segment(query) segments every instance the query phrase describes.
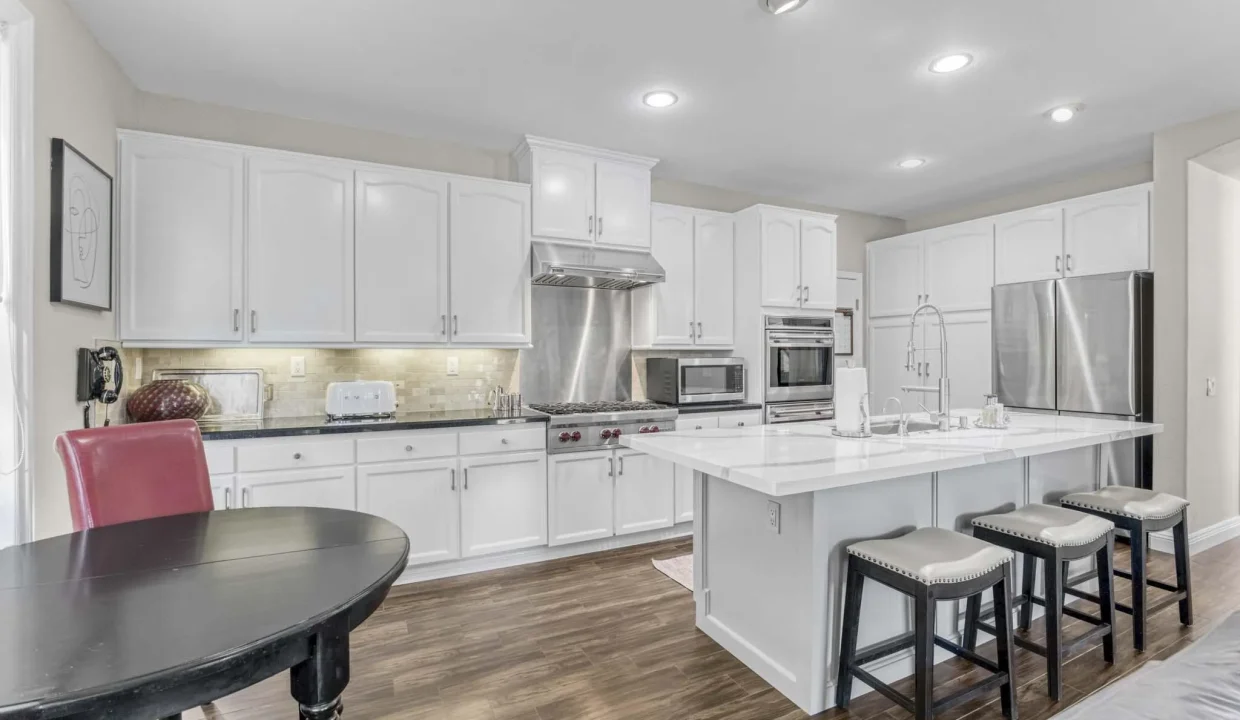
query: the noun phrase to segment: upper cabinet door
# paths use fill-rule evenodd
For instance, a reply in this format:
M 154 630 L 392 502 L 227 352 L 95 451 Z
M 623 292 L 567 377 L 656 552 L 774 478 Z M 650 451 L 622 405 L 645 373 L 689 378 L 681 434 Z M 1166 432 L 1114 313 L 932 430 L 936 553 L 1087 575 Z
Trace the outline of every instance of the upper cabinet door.
M 1063 210 L 1061 206 L 1036 208 L 995 218 L 995 284 L 1004 284 L 1054 279 L 1061 276 L 1063 265 Z
M 482 180 L 453 179 L 451 183 L 450 200 L 451 229 L 449 242 L 450 254 L 451 315 L 448 322 L 450 338 L 453 343 L 498 345 L 524 345 L 530 342 L 531 303 L 529 218 L 530 206 L 529 189 L 522 185 Z
M 801 222 L 801 245 L 800 274 L 802 286 L 803 308 L 834 313 L 836 309 L 836 253 L 837 249 L 836 224 L 834 220 L 825 218 L 803 218 Z
M 731 347 L 734 343 L 734 222 L 729 216 L 699 215 L 695 218 L 695 236 L 694 301 L 697 333 L 696 344 L 700 346 Z
M 638 247 L 650 247 L 651 191 L 650 169 L 622 163 L 599 160 L 596 164 L 596 218 L 595 233 L 596 241 L 605 244 Z
M 219 342 L 240 341 L 243 304 L 244 164 L 242 152 L 177 140 L 126 136 L 121 143 L 120 242 L 122 286 L 121 339 L 126 340 L 165 340 Z
M 759 214 L 761 245 L 761 294 L 763 307 L 782 308 L 800 308 L 801 293 L 800 248 L 799 229 L 800 218 L 794 213 L 765 208 Z
M 1149 187 L 1143 185 L 1087 197 L 1064 204 L 1065 242 L 1065 276 L 1090 275 L 1124 271 L 1147 270 L 1149 266 Z
M 537 149 L 532 152 L 533 234 L 537 236 L 585 241 L 592 241 L 594 237 L 595 193 L 595 172 L 593 159 L 576 153 L 547 149 Z
M 923 284 L 923 254 L 925 233 L 916 233 L 908 235 L 867 243 L 868 308 L 870 317 L 901 315 L 910 315 L 917 307 L 924 295 Z
M 694 216 L 689 209 L 669 206 L 657 206 L 652 209 L 652 253 L 665 270 L 666 281 L 654 284 L 642 292 L 653 293 L 653 309 L 655 329 L 654 345 L 692 345 L 696 336 L 694 321 Z
M 933 303 L 944 312 L 989 309 L 991 305 L 991 290 L 994 284 L 994 261 L 993 222 L 985 220 L 928 231 L 924 243 L 924 292 L 923 301 Z
M 359 342 L 444 343 L 448 342 L 448 180 L 442 176 L 414 173 L 358 172 L 356 178 L 356 269 L 359 282 L 356 289 L 356 337 Z
M 248 160 L 248 255 L 247 294 L 249 302 L 248 337 L 253 342 L 352 342 L 354 338 L 354 173 L 346 164 L 308 159 L 291 160 L 257 155 Z

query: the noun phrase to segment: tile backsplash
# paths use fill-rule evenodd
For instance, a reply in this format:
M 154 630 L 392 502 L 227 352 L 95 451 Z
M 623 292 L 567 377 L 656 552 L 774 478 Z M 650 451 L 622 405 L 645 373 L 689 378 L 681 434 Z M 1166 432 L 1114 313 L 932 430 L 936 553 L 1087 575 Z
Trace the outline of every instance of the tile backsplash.
M 514 392 L 518 382 L 518 350 L 295 349 L 149 349 L 130 352 L 141 357 L 141 382 L 149 382 L 156 369 L 219 368 L 261 368 L 265 374 L 265 382 L 272 387 L 272 396 L 263 409 L 267 417 L 294 417 L 320 415 L 325 412 L 325 390 L 329 382 L 356 380 L 387 380 L 404 384 L 396 390 L 399 412 L 485 408 L 487 391 L 497 385 Z M 290 363 L 294 356 L 305 357 L 305 378 L 291 378 Z M 448 357 L 458 358 L 459 375 L 447 376 Z

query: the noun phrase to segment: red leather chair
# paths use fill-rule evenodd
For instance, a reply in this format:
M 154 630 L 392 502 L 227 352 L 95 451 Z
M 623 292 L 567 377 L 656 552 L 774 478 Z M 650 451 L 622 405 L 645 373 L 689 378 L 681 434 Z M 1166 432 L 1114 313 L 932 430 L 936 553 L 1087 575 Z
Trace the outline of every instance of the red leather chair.
M 67 431 L 56 438 L 56 447 L 65 469 L 75 530 L 80 530 L 149 518 L 213 510 L 214 506 L 202 439 L 196 422 L 187 419 Z

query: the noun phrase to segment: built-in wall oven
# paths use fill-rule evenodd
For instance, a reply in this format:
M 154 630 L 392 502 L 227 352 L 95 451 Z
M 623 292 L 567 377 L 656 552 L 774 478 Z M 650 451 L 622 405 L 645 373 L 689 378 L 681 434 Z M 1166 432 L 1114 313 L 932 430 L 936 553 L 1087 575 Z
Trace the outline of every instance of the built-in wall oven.
M 834 352 L 833 317 L 807 317 L 765 316 L 764 397 L 767 423 L 792 422 L 833 418 Z

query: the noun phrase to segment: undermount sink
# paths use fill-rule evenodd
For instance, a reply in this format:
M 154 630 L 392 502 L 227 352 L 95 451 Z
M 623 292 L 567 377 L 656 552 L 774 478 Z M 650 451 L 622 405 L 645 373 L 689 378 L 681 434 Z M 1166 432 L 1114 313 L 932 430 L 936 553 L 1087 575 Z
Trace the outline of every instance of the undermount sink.
M 890 436 L 899 434 L 899 424 L 896 420 L 880 422 L 871 424 L 871 431 L 873 435 L 879 435 Z M 911 434 L 914 433 L 934 430 L 938 430 L 938 424 L 932 422 L 920 420 L 909 420 L 907 426 L 907 432 Z

